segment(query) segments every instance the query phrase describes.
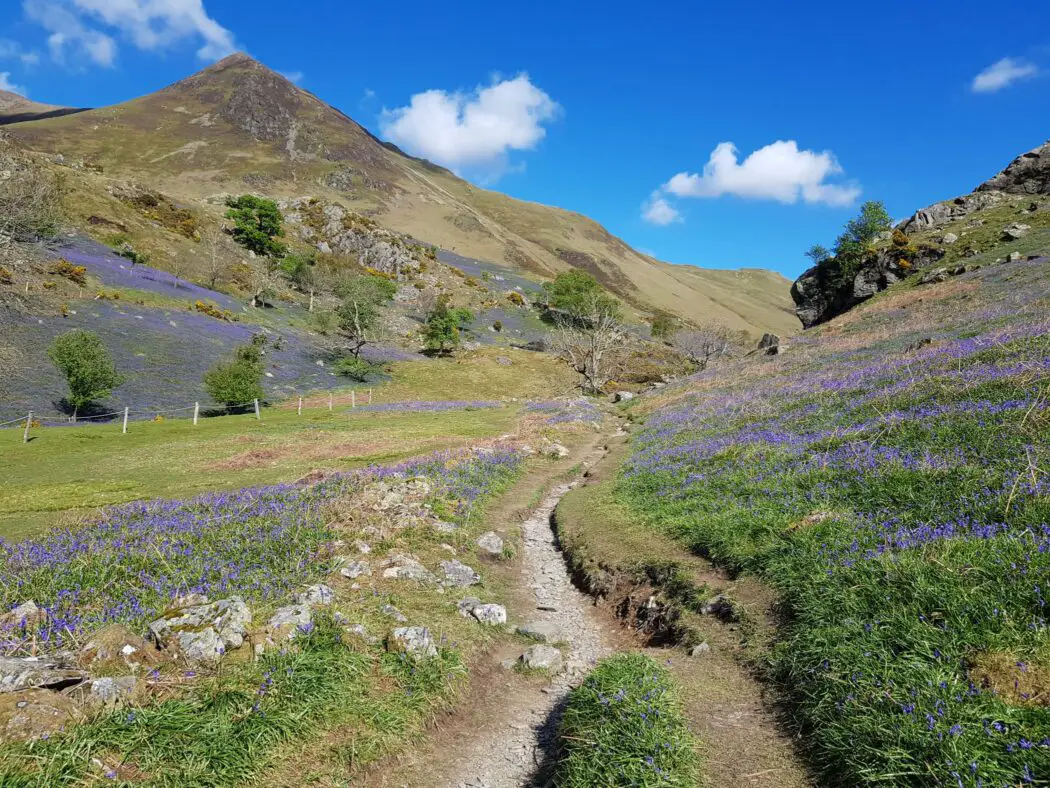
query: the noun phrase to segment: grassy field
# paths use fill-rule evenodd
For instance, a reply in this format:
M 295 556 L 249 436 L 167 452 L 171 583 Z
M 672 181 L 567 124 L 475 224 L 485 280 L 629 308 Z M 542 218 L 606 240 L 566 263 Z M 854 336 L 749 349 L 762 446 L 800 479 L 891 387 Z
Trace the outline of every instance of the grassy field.
M 251 414 L 201 419 L 196 428 L 188 419 L 132 423 L 126 436 L 117 424 L 33 429 L 30 443 L 22 445 L 22 430 L 0 430 L 0 537 L 18 539 L 57 524 L 67 524 L 103 506 L 141 499 L 185 497 L 204 492 L 292 481 L 315 469 L 347 469 L 378 462 L 386 462 L 511 432 L 518 412 L 516 407 L 439 413 L 352 413 L 347 396 L 332 413 L 324 406 L 306 410 L 301 418 L 289 408 L 264 409 L 261 422 Z
M 796 340 L 784 358 L 707 372 L 635 411 L 641 424 L 619 482 L 618 499 L 636 515 L 736 574 L 759 574 L 779 592 L 785 618 L 770 659 L 771 675 L 789 696 L 812 763 L 832 784 L 961 785 L 1045 784 L 1050 770 L 1050 714 L 1046 689 L 1050 668 L 1045 592 L 1050 576 L 1050 327 L 1045 316 L 1050 274 L 1045 265 L 1023 262 L 985 268 L 938 287 L 896 288 L 872 303 Z

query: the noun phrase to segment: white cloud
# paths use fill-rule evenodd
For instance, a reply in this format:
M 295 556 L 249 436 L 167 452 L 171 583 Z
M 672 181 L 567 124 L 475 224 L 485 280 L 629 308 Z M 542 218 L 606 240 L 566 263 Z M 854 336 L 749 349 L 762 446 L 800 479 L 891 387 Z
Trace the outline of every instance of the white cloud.
M 996 92 L 1008 86 L 1017 81 L 1034 76 L 1038 73 L 1038 69 L 1035 65 L 1022 60 L 1006 57 L 986 68 L 977 75 L 972 82 L 971 89 L 978 93 L 987 93 Z
M 0 39 L 0 60 L 12 60 L 17 59 L 25 66 L 29 66 L 36 65 L 39 61 L 39 55 L 36 51 L 25 50 L 18 42 L 8 39 Z
M 233 34 L 208 15 L 201 0 L 23 0 L 23 7 L 28 17 L 41 25 L 52 34 L 48 40 L 52 55 L 57 60 L 63 60 L 67 50 L 72 48 L 77 54 L 99 65 L 108 66 L 114 62 L 118 46 L 111 33 L 118 33 L 139 49 L 145 51 L 163 50 L 188 39 L 201 42 L 196 54 L 203 60 L 217 60 L 237 50 Z
M 303 71 L 278 71 L 279 74 L 291 82 L 296 84 L 300 84 L 304 77 Z
M 680 197 L 709 198 L 731 195 L 749 199 L 775 200 L 784 203 L 807 202 L 840 206 L 852 204 L 860 194 L 859 186 L 848 183 L 828 183 L 827 178 L 842 174 L 842 169 L 830 151 L 819 152 L 800 149 L 794 140 L 775 142 L 753 152 L 740 162 L 736 147 L 730 142 L 720 143 L 711 154 L 701 174 L 682 172 L 675 175 L 662 188 L 664 192 Z
M 680 212 L 667 201 L 659 192 L 655 192 L 642 206 L 642 218 L 649 223 L 660 226 L 666 226 L 673 223 L 683 221 Z
M 0 91 L 15 93 L 24 97 L 28 96 L 27 89 L 10 81 L 11 80 L 11 76 L 10 72 L 5 71 L 0 73 Z
M 556 118 L 561 108 L 547 94 L 531 83 L 526 73 L 511 79 L 495 82 L 487 87 L 479 87 L 471 93 L 431 90 L 412 96 L 409 106 L 383 111 L 379 122 L 383 135 L 410 152 L 457 170 L 466 168 L 484 171 L 494 177 L 508 171 L 508 152 L 533 149 L 546 135 L 544 124 Z

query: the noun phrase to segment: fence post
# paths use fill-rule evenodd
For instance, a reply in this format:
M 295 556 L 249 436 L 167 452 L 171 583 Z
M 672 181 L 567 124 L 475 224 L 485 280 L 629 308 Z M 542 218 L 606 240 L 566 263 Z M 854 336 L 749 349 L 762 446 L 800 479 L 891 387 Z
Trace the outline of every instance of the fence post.
M 368 391 L 368 404 L 371 405 L 372 403 L 372 391 L 371 387 Z
M 199 402 L 195 402 L 193 420 L 193 425 L 197 427 L 199 415 Z
M 259 402 L 258 398 L 254 398 L 254 403 L 255 413 L 257 420 L 261 419 Z
M 302 398 L 301 395 L 298 399 L 298 402 L 297 415 L 300 416 L 302 415 Z
M 328 407 L 330 413 L 333 409 L 333 397 L 331 393 L 329 394 Z
M 352 389 L 351 393 L 352 407 L 352 408 L 356 408 L 356 390 Z
M 129 412 L 129 408 L 126 406 L 124 410 L 122 430 L 122 435 L 127 433 L 128 420 Z
M 32 411 L 29 411 L 27 416 L 23 438 L 23 443 L 28 443 L 29 438 L 29 434 L 32 421 Z

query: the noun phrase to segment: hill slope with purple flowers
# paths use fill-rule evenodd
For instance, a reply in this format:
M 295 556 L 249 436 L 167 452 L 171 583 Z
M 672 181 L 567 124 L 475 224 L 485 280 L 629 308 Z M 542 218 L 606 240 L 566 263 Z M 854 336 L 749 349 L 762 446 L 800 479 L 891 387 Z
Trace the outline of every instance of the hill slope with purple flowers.
M 1037 256 L 1013 261 L 985 259 L 946 281 L 909 279 L 841 317 L 796 338 L 782 355 L 758 363 L 742 362 L 703 373 L 636 407 L 638 429 L 616 487 L 616 498 L 639 518 L 735 574 L 763 578 L 779 595 L 781 617 L 767 677 L 786 695 L 791 718 L 803 736 L 801 749 L 829 784 L 1001 786 L 1044 783 L 1050 772 L 1050 635 L 1046 594 L 1050 576 L 1050 259 Z

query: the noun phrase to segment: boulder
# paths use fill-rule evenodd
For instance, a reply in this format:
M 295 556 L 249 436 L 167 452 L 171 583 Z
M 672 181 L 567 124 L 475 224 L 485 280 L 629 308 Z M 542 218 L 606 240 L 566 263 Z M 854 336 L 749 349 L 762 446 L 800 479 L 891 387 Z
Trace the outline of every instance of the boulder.
M 353 561 L 339 569 L 339 574 L 344 577 L 350 579 L 356 579 L 362 576 L 370 576 L 372 572 L 370 565 L 367 561 Z
M 436 582 L 437 578 L 414 556 L 409 554 L 394 554 L 381 562 L 380 566 L 383 570 L 383 578 L 409 580 L 420 583 L 429 583 Z
M 454 560 L 441 562 L 440 564 L 446 583 L 456 587 L 467 587 L 481 583 L 481 576 L 473 568 L 454 559 Z
M 72 666 L 71 661 L 61 657 L 0 657 L 0 693 L 16 692 L 33 688 L 59 690 L 79 684 L 87 679 L 87 673 Z
M 940 267 L 932 270 L 924 274 L 920 280 L 920 284 L 932 284 L 947 281 L 950 277 L 950 275 L 947 268 Z
M 239 648 L 243 643 L 253 616 L 241 597 L 237 596 L 212 603 L 175 608 L 149 624 L 150 633 L 155 642 L 163 648 L 175 648 L 190 662 L 217 662 L 227 651 Z
M 564 664 L 562 654 L 558 649 L 548 645 L 535 645 L 526 650 L 520 657 L 521 664 L 528 669 L 541 670 L 546 670 L 552 673 L 560 672 Z
M 473 609 L 479 605 L 482 604 L 480 599 L 475 597 L 467 597 L 457 602 L 457 609 L 459 614 L 464 617 L 467 618 L 471 617 Z
M 507 622 L 507 612 L 504 606 L 493 603 L 477 604 L 471 611 L 471 615 L 480 623 L 492 626 L 502 625 Z
M 1003 229 L 1001 236 L 1001 240 L 1006 241 L 1014 241 L 1019 240 L 1027 236 L 1031 226 L 1026 224 L 1014 223 Z
M 128 670 L 135 672 L 141 669 L 150 669 L 164 663 L 169 657 L 164 652 L 158 651 L 156 647 L 120 624 L 110 624 L 92 634 L 88 640 L 77 653 L 77 665 L 98 674 L 100 672 L 124 672 Z
M 395 629 L 389 634 L 386 640 L 386 649 L 393 653 L 404 653 L 414 658 L 429 658 L 437 656 L 437 649 L 429 630 L 425 627 L 403 627 Z
M 615 403 L 628 402 L 634 399 L 636 395 L 632 392 L 628 391 L 618 391 L 613 396 L 612 401 Z
M 36 605 L 34 601 L 30 600 L 17 606 L 9 612 L 0 615 L 0 631 L 15 630 L 21 631 L 31 629 L 47 621 L 47 613 Z
M 1008 254 L 1006 258 L 1007 262 L 1015 262 L 1022 261 L 1023 257 L 1020 252 L 1013 251 Z
M 692 647 L 689 651 L 689 655 L 692 657 L 700 657 L 707 654 L 711 651 L 710 644 L 703 642 Z
M 335 594 L 333 590 L 330 586 L 323 584 L 318 584 L 309 587 L 295 597 L 297 603 L 304 605 L 326 606 L 332 604 L 335 600 Z
M 569 456 L 570 452 L 566 447 L 559 443 L 555 442 L 544 447 L 544 454 L 553 458 L 564 458 Z
M 66 726 L 81 720 L 82 715 L 76 704 L 67 696 L 46 690 L 30 689 L 0 694 L 0 739 L 7 741 L 24 741 L 36 739 L 64 730 Z
M 945 234 L 941 238 L 941 243 L 945 245 L 951 245 L 955 243 L 959 240 L 959 235 L 950 232 Z
M 504 541 L 502 537 L 493 531 L 488 531 L 480 536 L 475 542 L 482 553 L 491 556 L 499 556 L 503 553 L 504 547 Z
M 91 680 L 86 686 L 84 693 L 84 700 L 87 704 L 108 709 L 113 709 L 127 704 L 131 699 L 137 687 L 137 680 L 135 676 L 124 676 L 120 677 L 106 677 Z
M 767 350 L 774 347 L 778 347 L 780 344 L 780 338 L 778 335 L 770 333 L 764 333 L 758 344 L 758 350 Z
M 293 640 L 299 633 L 311 631 L 313 624 L 313 611 L 310 605 L 297 604 L 283 607 L 276 610 L 268 622 L 269 636 L 273 641 L 278 642 Z
M 517 627 L 517 632 L 524 636 L 542 643 L 548 643 L 557 642 L 561 637 L 557 626 L 551 622 L 541 621 L 536 622 L 531 622 Z

